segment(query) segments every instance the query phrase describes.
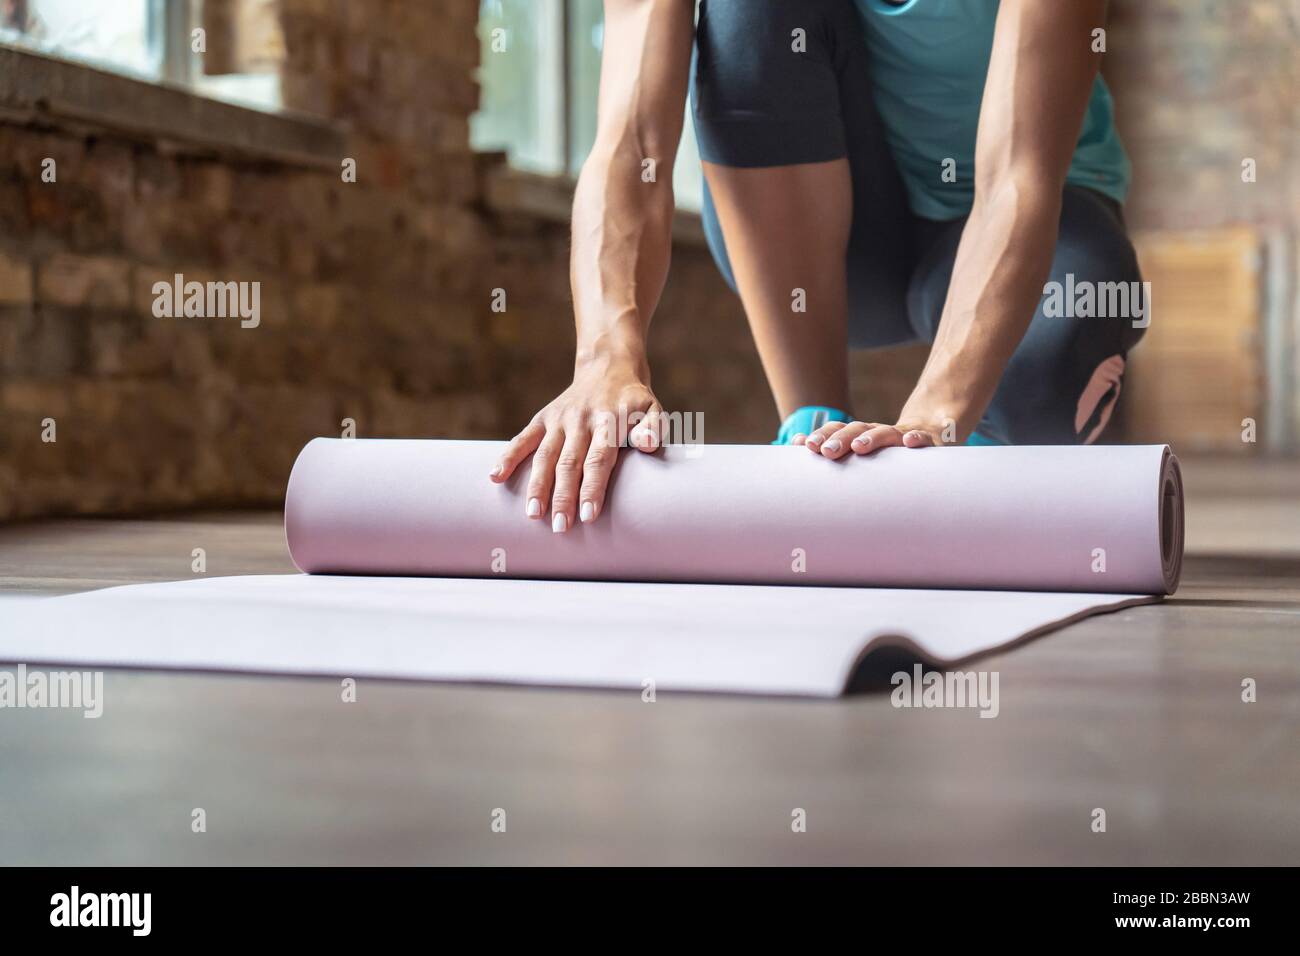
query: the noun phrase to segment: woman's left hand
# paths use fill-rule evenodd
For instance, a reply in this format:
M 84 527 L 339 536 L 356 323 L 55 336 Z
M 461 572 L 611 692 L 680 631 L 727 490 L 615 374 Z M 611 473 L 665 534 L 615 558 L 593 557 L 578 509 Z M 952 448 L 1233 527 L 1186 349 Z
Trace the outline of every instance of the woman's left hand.
M 795 435 L 791 443 L 805 445 L 812 451 L 830 459 L 840 459 L 851 452 L 860 455 L 872 454 L 882 448 L 894 446 L 917 448 L 954 443 L 956 426 L 951 419 L 940 421 L 909 417 L 894 424 L 860 422 L 828 422 L 808 436 Z

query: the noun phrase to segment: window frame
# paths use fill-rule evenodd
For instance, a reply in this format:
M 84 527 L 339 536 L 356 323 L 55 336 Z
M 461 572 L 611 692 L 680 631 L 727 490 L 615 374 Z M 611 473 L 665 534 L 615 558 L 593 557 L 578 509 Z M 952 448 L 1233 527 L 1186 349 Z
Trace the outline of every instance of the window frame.
M 191 51 L 191 34 L 196 22 L 194 6 L 191 0 L 148 0 L 149 39 L 154 46 L 159 67 L 160 81 L 181 86 L 200 95 L 195 84 L 194 60 Z
M 561 184 L 574 185 L 581 168 L 575 150 L 574 135 L 578 125 L 577 83 L 574 76 L 574 30 L 578 5 L 583 0 L 530 0 L 540 12 L 538 20 L 550 22 L 546 29 L 549 35 L 558 34 L 559 40 L 552 47 L 540 42 L 535 54 L 539 61 L 538 75 L 545 92 L 538 98 L 541 120 L 534 130 L 540 147 L 535 151 L 541 162 L 522 160 L 515 155 L 520 141 L 507 137 L 497 141 L 470 141 L 474 150 L 506 153 L 508 166 L 512 174 L 525 177 L 554 179 Z M 676 200 L 679 213 L 697 214 L 700 209 L 703 186 L 701 169 L 699 189 L 684 195 L 680 190 Z M 690 138 L 691 150 L 697 150 L 693 137 L 684 128 L 682 145 Z M 685 150 L 679 145 L 677 161 L 682 161 Z M 480 23 L 484 12 L 484 2 L 480 2 Z M 480 72 L 486 65 L 480 61 Z M 689 110 L 689 99 L 683 108 Z M 673 174 L 676 179 L 677 168 L 675 164 Z
M 37 40 L 21 39 L 27 35 L 20 32 L 18 42 L 0 38 L 0 47 L 27 52 L 153 85 L 178 88 L 199 98 L 232 104 L 256 111 L 275 115 L 284 112 L 278 84 L 274 96 L 252 96 L 224 95 L 216 81 L 205 87 L 201 58 L 192 48 L 194 30 L 202 25 L 201 0 L 142 0 L 144 16 L 144 56 L 147 66 L 141 69 L 67 48 L 43 44 Z

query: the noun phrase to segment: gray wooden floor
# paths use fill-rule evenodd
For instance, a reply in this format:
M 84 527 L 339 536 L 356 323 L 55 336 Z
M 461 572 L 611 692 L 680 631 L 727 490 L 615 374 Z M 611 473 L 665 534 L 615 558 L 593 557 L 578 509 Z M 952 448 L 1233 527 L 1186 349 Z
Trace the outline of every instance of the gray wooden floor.
M 76 711 L 0 709 L 0 863 L 108 864 L 431 863 L 1296 864 L 1300 862 L 1300 568 L 1293 470 L 1208 466 L 1190 470 L 1189 557 L 1181 590 L 1167 603 L 1097 617 L 976 665 L 1000 673 L 1001 714 L 989 721 L 972 710 L 900 710 L 880 690 L 826 703 L 669 694 L 648 705 L 634 694 L 363 681 L 355 704 L 343 704 L 337 680 L 109 671 L 104 717 L 86 721 Z M 189 578 L 192 548 L 206 549 L 209 575 L 292 572 L 275 514 L 218 514 L 138 520 L 68 520 L 0 527 L 0 590 L 51 594 L 132 582 Z M 791 832 L 793 809 L 807 811 L 807 833 Z M 1257 703 L 1240 699 L 1245 678 L 1258 682 Z M 206 811 L 207 832 L 191 832 L 193 809 Z M 1106 811 L 1106 833 L 1091 830 L 1094 807 Z M 506 833 L 492 832 L 495 809 L 506 811 Z

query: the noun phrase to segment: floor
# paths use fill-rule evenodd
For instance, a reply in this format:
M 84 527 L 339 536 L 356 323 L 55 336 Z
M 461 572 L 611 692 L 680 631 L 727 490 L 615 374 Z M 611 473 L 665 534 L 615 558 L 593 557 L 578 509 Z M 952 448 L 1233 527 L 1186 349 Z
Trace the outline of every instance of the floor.
M 660 694 L 654 706 L 629 693 L 364 681 L 355 704 L 341 705 L 337 680 L 111 671 L 106 676 L 104 717 L 89 722 L 73 711 L 0 709 L 0 863 L 152 864 L 387 863 L 1300 864 L 1300 463 L 1187 461 L 1189 555 L 1179 594 L 1164 603 L 1093 618 L 979 664 L 1000 673 L 1001 714 L 989 721 L 970 710 L 899 710 L 881 690 L 823 702 Z M 209 575 L 292 572 L 276 513 L 171 515 L 147 520 L 66 520 L 0 527 L 0 592 L 56 594 L 126 583 L 188 578 L 193 547 L 205 548 Z M 794 809 L 806 811 L 806 832 L 791 832 Z M 195 807 L 206 812 L 206 833 L 191 830 Z M 1246 678 L 1256 681 L 1257 702 L 1241 700 Z M 1105 810 L 1105 832 L 1093 831 L 1097 808 Z M 492 828 L 497 810 L 505 810 L 505 833 Z

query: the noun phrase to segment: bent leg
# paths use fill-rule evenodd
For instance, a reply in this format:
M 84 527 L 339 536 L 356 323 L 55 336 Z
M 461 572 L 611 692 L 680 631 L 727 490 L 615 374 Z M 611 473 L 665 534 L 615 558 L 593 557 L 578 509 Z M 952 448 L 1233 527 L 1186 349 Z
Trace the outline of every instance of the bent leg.
M 1137 260 L 1116 204 L 1086 188 L 1067 186 L 1063 196 L 1060 228 L 1048 285 L 1061 295 L 1042 297 L 1026 334 L 1009 363 L 971 443 L 1018 444 L 1073 444 L 1095 442 L 1108 423 L 1120 394 L 1128 350 L 1142 337 L 1145 322 L 1140 317 L 1146 307 Z M 963 222 L 930 226 L 934 235 L 914 275 L 908 295 L 909 311 L 920 337 L 932 342 L 939 324 Z M 1076 308 L 1091 294 L 1092 307 Z
M 848 410 L 850 404 L 847 358 L 847 290 L 843 261 L 849 231 L 848 164 L 840 160 L 827 163 L 752 169 L 705 166 L 718 216 L 725 235 L 732 271 L 779 414 L 783 419 L 798 407 L 818 405 Z M 761 202 L 753 200 L 755 193 L 769 197 Z
M 721 270 L 741 296 L 781 417 L 801 406 L 821 405 L 847 409 L 849 400 L 847 360 L 851 313 L 870 310 L 869 325 L 881 344 L 912 338 L 904 306 L 907 272 L 905 197 L 872 105 L 860 22 L 849 0 L 810 0 L 796 4 L 774 0 L 707 0 L 700 15 L 692 80 L 693 113 L 706 179 L 704 229 Z

